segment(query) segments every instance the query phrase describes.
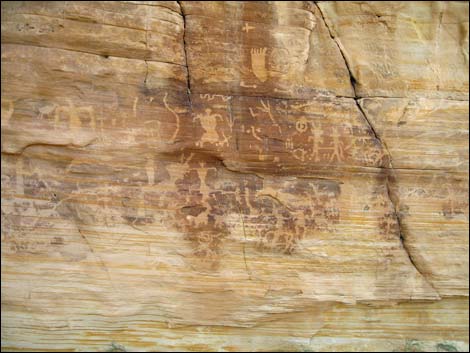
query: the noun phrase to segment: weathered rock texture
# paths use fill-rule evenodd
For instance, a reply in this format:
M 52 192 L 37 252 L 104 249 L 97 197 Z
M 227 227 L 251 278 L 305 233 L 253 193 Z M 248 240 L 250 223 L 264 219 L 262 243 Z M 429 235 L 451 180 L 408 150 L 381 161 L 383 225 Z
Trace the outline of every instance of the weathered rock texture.
M 2 207 L 2 346 L 4 350 L 193 350 L 468 350 L 468 165 L 468 91 L 468 2 L 198 2 L 174 1 L 68 2 L 2 2 Z

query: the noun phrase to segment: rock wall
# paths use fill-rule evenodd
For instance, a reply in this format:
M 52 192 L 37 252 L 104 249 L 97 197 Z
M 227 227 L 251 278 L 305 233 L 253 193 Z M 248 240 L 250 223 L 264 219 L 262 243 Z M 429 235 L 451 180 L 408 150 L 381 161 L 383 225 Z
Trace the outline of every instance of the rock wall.
M 2 2 L 1 132 L 2 142 L 2 350 L 182 350 L 186 351 L 289 350 L 299 351 L 350 350 L 468 351 L 469 237 L 468 169 L 469 27 L 467 2 L 226 2 L 169 1 L 15 2 Z

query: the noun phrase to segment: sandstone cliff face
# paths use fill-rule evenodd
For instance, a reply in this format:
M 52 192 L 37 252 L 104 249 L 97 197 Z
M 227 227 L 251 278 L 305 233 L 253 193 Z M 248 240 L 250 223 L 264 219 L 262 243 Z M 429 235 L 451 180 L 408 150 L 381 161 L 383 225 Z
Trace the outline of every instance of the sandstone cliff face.
M 468 2 L 246 2 L 100 1 L 96 2 L 2 2 L 2 349 L 7 350 L 257 350 L 468 350 L 468 157 L 468 65 Z

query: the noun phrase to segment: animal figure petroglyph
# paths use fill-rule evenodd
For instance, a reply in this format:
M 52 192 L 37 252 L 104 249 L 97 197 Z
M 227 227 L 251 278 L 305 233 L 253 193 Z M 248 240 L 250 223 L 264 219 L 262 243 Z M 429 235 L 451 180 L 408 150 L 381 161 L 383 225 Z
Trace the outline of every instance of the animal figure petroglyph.
M 54 127 L 55 129 L 59 128 L 59 124 L 62 116 L 68 117 L 69 129 L 73 132 L 80 130 L 82 126 L 82 119 L 80 118 L 80 114 L 87 114 L 90 123 L 90 127 L 94 130 L 96 129 L 96 123 L 93 106 L 88 106 L 76 107 L 72 101 L 68 98 L 68 106 L 58 106 L 55 111 L 55 116 Z
M 222 115 L 218 114 L 211 114 L 212 110 L 209 108 L 207 108 L 204 114 L 199 114 L 193 119 L 194 121 L 199 120 L 200 123 L 204 132 L 200 140 L 195 145 L 202 148 L 205 143 L 213 144 L 217 146 L 222 146 L 226 144 L 228 145 L 228 140 L 223 131 L 217 132 L 217 119 L 223 121 Z
M 57 106 L 54 104 L 50 105 L 48 105 L 41 107 L 38 109 L 39 113 L 37 117 L 39 119 L 43 119 L 45 114 L 46 115 L 47 115 L 51 113 L 55 110 Z
M 251 64 L 254 75 L 262 82 L 265 82 L 268 78 L 266 66 L 266 54 L 267 48 L 252 48 L 251 51 Z

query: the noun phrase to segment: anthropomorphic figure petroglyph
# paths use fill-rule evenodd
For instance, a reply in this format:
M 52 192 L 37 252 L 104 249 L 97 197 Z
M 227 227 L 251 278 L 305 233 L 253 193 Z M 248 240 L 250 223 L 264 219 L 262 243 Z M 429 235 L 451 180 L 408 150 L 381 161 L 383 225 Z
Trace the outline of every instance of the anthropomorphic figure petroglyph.
M 37 117 L 39 119 L 43 119 L 45 115 L 47 115 L 51 113 L 55 110 L 57 106 L 54 104 L 50 104 L 52 105 L 46 105 L 42 107 L 38 108 L 39 113 Z
M 220 114 L 212 114 L 212 110 L 208 107 L 203 114 L 197 114 L 193 121 L 199 121 L 201 125 L 203 130 L 203 134 L 198 142 L 196 142 L 196 146 L 203 147 L 205 143 L 213 144 L 217 146 L 221 146 L 228 145 L 228 140 L 226 136 L 222 130 L 217 130 L 217 120 L 223 122 L 224 120 Z
M 311 130 L 313 134 L 313 136 L 309 136 L 308 139 L 309 142 L 312 142 L 312 150 L 311 157 L 315 163 L 320 161 L 320 146 L 323 142 L 323 132 L 321 124 L 311 123 Z
M 345 157 L 345 153 L 349 147 L 345 146 L 344 142 L 340 139 L 341 136 L 336 127 L 334 127 L 331 135 L 332 139 L 332 144 L 334 145 L 330 148 L 328 149 L 332 151 L 329 162 L 337 161 L 340 162 L 344 161 Z

